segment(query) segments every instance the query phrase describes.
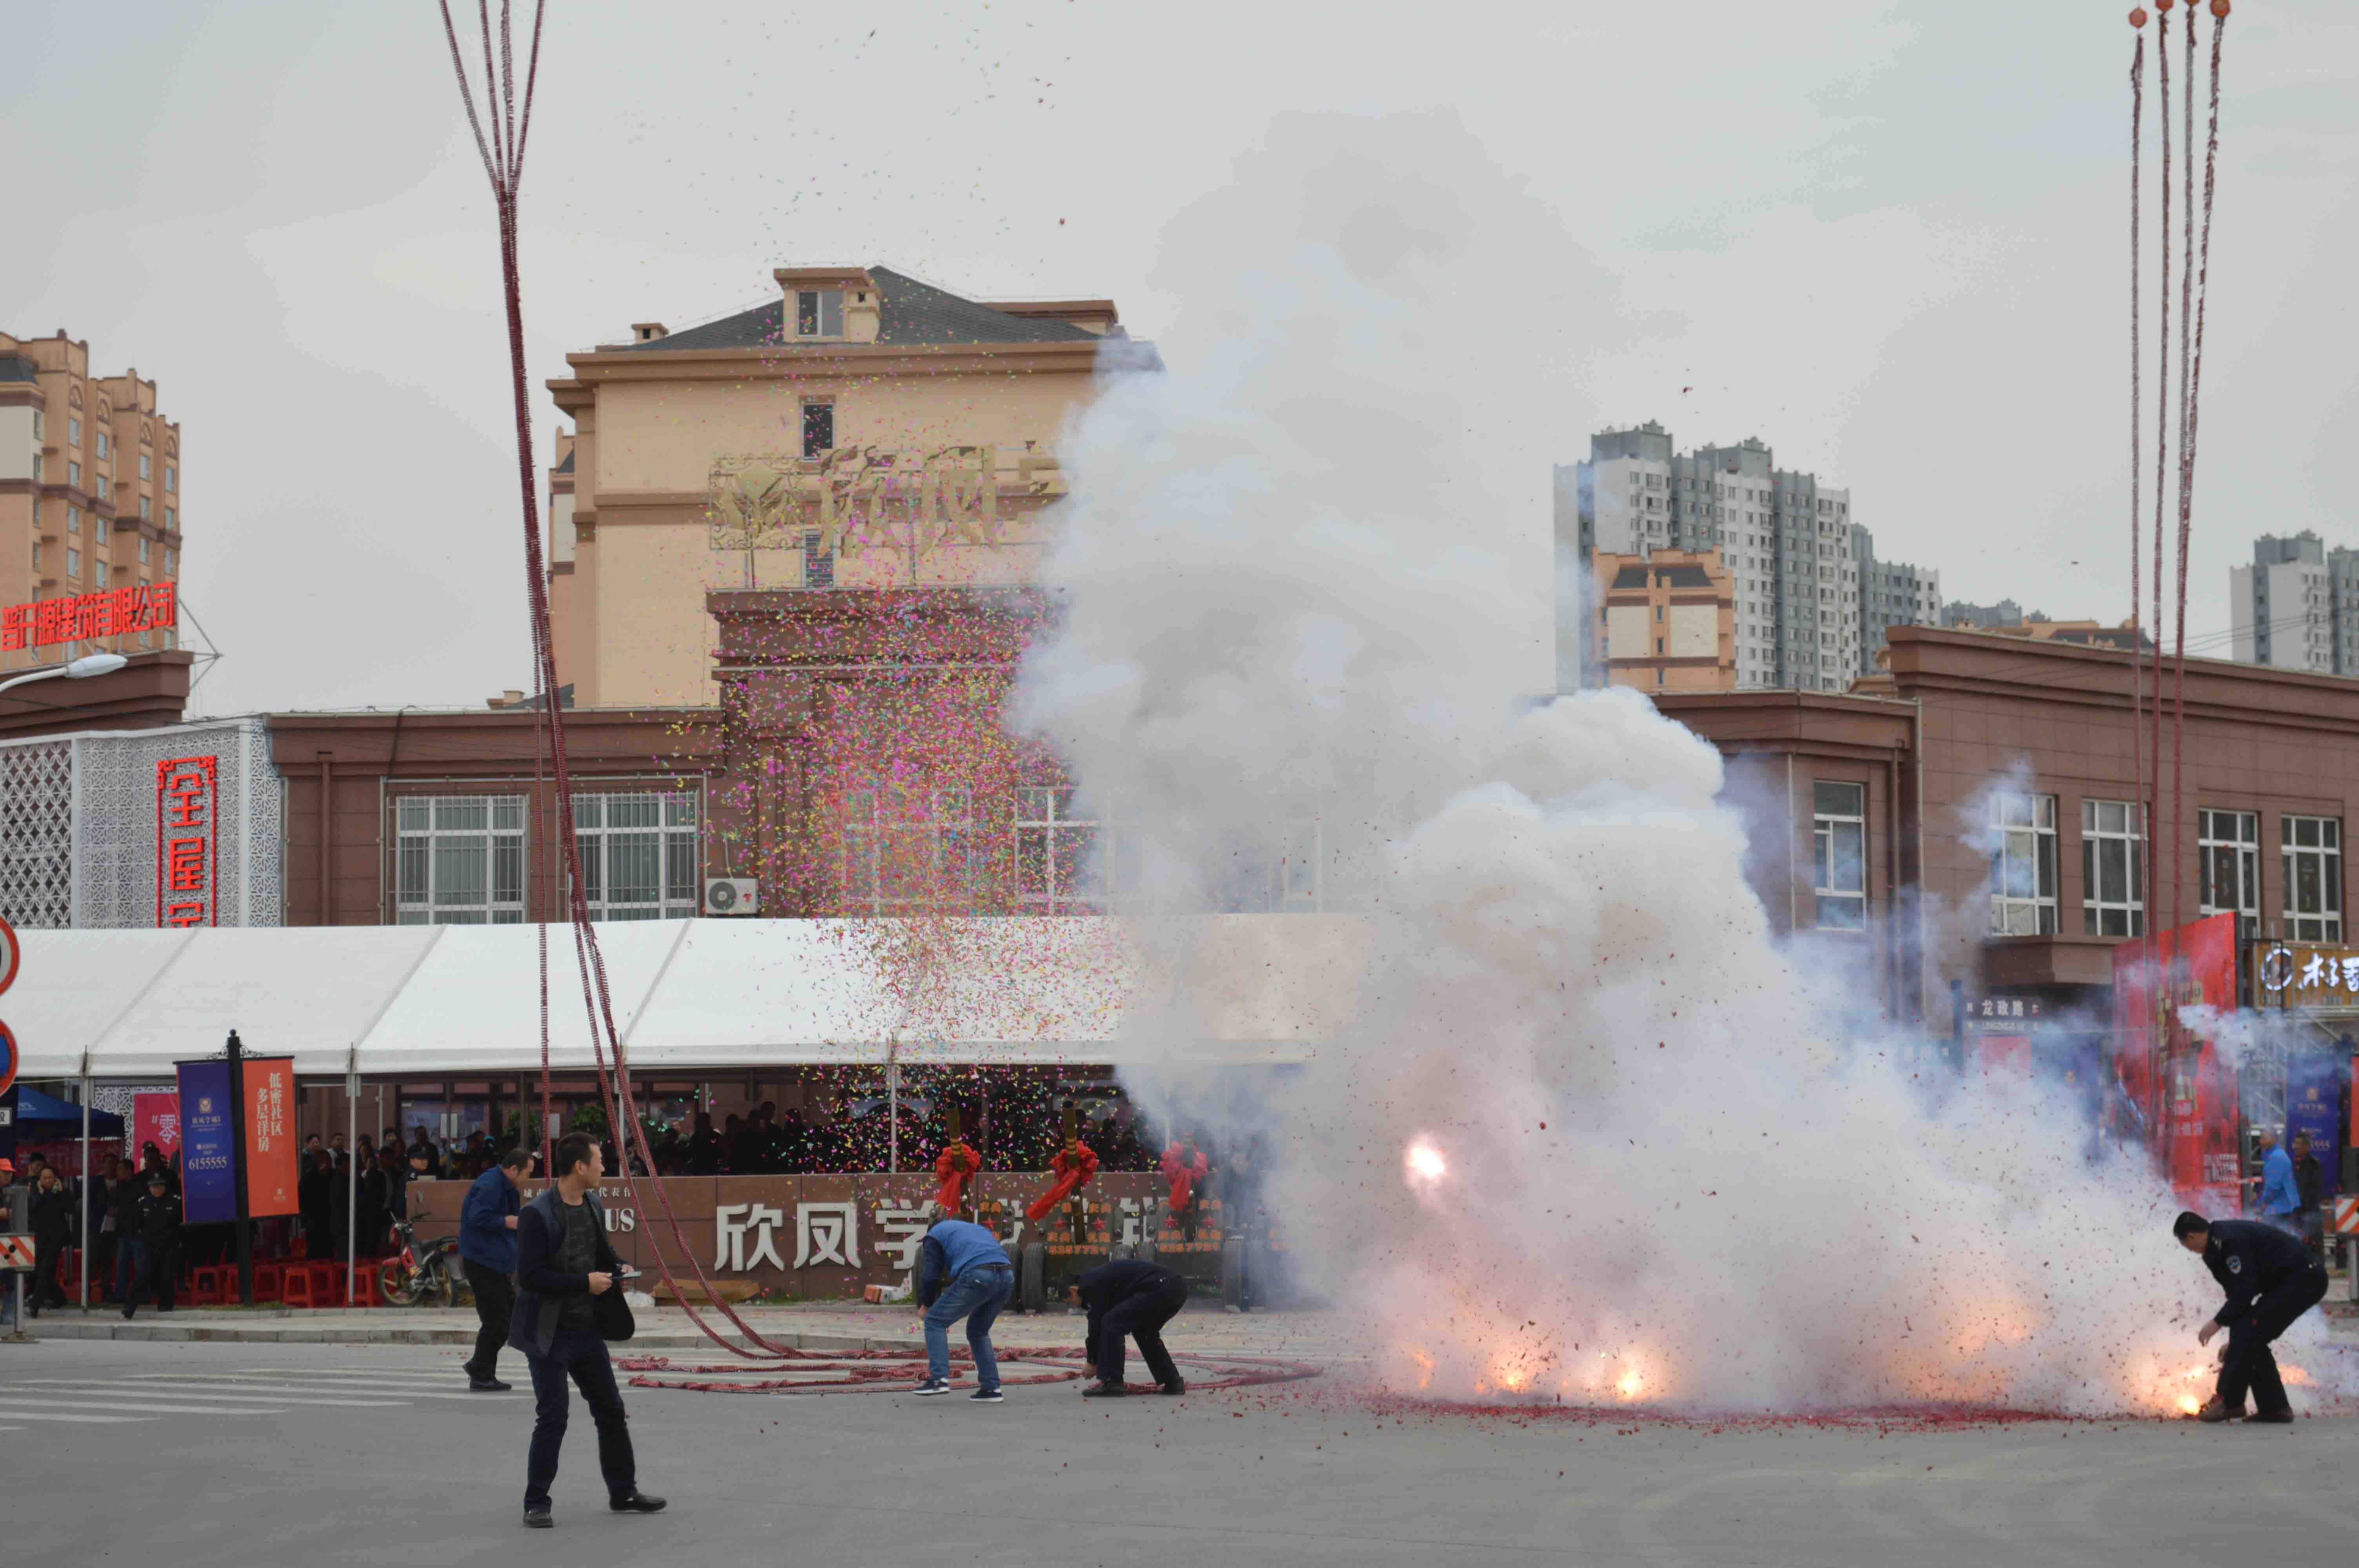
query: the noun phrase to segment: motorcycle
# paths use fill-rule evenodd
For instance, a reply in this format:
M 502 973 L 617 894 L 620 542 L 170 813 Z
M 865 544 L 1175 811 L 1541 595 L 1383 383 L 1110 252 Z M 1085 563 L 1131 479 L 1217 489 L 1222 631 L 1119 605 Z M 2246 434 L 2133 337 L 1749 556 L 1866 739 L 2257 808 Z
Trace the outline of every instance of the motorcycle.
M 446 1237 L 420 1244 L 409 1221 L 396 1219 L 392 1227 L 399 1244 L 398 1253 L 380 1266 L 377 1283 L 380 1296 L 387 1304 L 413 1307 L 428 1302 L 447 1309 L 456 1303 L 461 1284 L 455 1238 Z

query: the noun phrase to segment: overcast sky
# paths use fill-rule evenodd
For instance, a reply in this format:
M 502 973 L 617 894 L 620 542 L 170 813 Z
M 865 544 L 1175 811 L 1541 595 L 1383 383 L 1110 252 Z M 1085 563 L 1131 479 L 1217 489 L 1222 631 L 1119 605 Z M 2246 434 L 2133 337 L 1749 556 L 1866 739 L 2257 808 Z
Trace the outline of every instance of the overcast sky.
M 1503 266 L 1466 276 L 1462 332 L 1533 341 L 1505 451 L 1529 504 L 1499 525 L 1546 570 L 1548 463 L 1584 456 L 1592 428 L 1657 417 L 1686 446 L 1760 435 L 1786 465 L 1848 487 L 1883 556 L 1939 568 L 1946 595 L 2115 620 L 2126 612 L 2126 3 L 1660 0 L 1633 5 L 1118 5 L 1094 0 L 843 5 L 552 0 L 525 192 L 526 306 L 535 385 L 641 319 L 681 326 L 771 298 L 773 265 L 880 262 L 982 297 L 1113 296 L 1131 330 L 1184 359 L 1212 287 L 1156 265 L 1168 225 L 1224 183 L 1286 112 L 1446 111 L 1590 253 L 1579 287 L 1538 298 L 1501 297 L 1526 235 L 1483 235 Z M 152 376 L 185 439 L 185 595 L 221 649 L 198 709 L 472 702 L 527 681 L 521 559 L 489 203 L 430 0 L 16 0 L 10 31 L 34 46 L 0 85 L 12 232 L 0 252 L 0 330 L 87 338 L 98 369 Z M 2227 569 L 2258 532 L 2307 528 L 2359 546 L 2345 451 L 2355 426 L 2351 260 L 2359 248 L 2359 14 L 2326 0 L 2243 0 L 2231 25 L 2189 635 L 2225 652 Z M 559 416 L 538 394 L 540 462 Z

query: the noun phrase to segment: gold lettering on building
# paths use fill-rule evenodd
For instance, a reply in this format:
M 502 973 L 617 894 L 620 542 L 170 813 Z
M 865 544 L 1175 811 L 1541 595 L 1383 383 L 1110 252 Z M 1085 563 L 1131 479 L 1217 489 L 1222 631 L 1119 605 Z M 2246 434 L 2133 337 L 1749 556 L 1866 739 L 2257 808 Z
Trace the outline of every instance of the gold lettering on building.
M 873 447 L 842 447 L 814 460 L 778 454 L 749 454 L 721 459 L 709 470 L 708 501 L 711 547 L 716 551 L 802 549 L 815 534 L 819 550 L 848 558 L 876 547 L 921 554 L 945 546 L 995 546 L 1010 542 L 1010 530 L 1024 525 L 1030 514 L 1066 492 L 1055 457 L 1027 441 L 1021 446 L 961 445 L 899 453 Z

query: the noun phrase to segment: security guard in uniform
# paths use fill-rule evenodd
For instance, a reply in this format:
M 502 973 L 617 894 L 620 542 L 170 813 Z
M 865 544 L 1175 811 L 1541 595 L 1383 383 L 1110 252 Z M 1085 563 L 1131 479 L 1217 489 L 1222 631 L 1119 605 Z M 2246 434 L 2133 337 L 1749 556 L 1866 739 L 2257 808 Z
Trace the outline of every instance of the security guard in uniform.
M 2199 1343 L 2207 1345 L 2224 1327 L 2227 1331 L 2215 1397 L 2196 1414 L 2200 1421 L 2221 1423 L 2243 1413 L 2248 1388 L 2256 1403 L 2253 1422 L 2284 1424 L 2295 1420 L 2269 1345 L 2326 1293 L 2327 1275 L 2324 1267 L 2298 1237 L 2269 1224 L 2246 1220 L 2211 1221 L 2192 1212 L 2182 1212 L 2174 1223 L 2174 1235 L 2190 1250 L 2198 1253 L 2226 1292 L 2226 1304 L 2199 1330 Z

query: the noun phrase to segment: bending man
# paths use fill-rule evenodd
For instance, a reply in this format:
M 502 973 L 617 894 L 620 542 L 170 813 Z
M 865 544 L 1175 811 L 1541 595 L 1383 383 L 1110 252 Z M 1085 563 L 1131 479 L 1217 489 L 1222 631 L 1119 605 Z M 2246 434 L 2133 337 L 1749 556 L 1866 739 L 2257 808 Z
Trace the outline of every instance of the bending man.
M 963 1318 L 979 1385 L 971 1398 L 975 1402 L 1002 1402 L 1000 1379 L 989 1330 L 1012 1293 L 1015 1272 L 998 1238 L 986 1227 L 962 1220 L 940 1219 L 930 1227 L 921 1245 L 917 1296 L 923 1319 L 929 1366 L 926 1379 L 911 1391 L 918 1396 L 939 1396 L 950 1393 L 948 1333 L 950 1326 Z
M 1179 1395 L 1187 1388 L 1161 1339 L 1160 1329 L 1183 1308 L 1190 1292 L 1186 1281 L 1169 1268 L 1131 1259 L 1108 1262 L 1084 1274 L 1070 1292 L 1071 1301 L 1088 1309 L 1087 1357 L 1099 1372 L 1099 1381 L 1083 1390 L 1084 1397 L 1119 1397 L 1124 1395 L 1125 1336 L 1135 1338 L 1161 1394 Z
M 2255 1400 L 2254 1422 L 2289 1424 L 2294 1419 L 2270 1346 L 2299 1315 L 2321 1300 L 2328 1286 L 2325 1268 L 2297 1237 L 2267 1223 L 2245 1220 L 2210 1221 L 2191 1212 L 2182 1212 L 2174 1223 L 2174 1235 L 2190 1250 L 2198 1253 L 2226 1292 L 2226 1303 L 2199 1332 L 2199 1343 L 2207 1345 L 2223 1327 L 2228 1330 L 2215 1396 L 2196 1415 L 2206 1422 L 2223 1422 L 2243 1413 L 2248 1388 Z

